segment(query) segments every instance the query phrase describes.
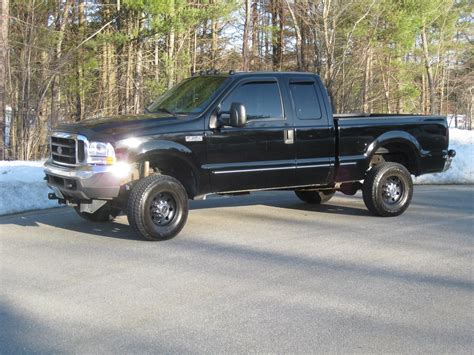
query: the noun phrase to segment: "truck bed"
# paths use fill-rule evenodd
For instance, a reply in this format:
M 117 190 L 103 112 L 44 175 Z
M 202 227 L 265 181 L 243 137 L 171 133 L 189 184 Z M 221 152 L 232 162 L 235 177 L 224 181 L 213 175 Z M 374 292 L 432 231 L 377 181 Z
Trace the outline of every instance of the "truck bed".
M 335 126 L 337 131 L 338 149 L 337 153 L 339 165 L 336 181 L 355 178 L 363 179 L 367 165 L 366 158 L 378 150 L 391 153 L 395 159 L 407 159 L 407 165 L 410 156 L 416 156 L 415 151 L 420 153 L 420 162 L 414 162 L 410 170 L 414 175 L 418 175 L 431 172 L 438 172 L 443 169 L 444 161 L 443 157 L 447 156 L 449 135 L 446 117 L 440 116 L 393 114 L 373 114 L 356 113 L 352 114 L 338 114 L 334 115 Z M 411 143 L 411 147 L 399 145 L 401 138 Z

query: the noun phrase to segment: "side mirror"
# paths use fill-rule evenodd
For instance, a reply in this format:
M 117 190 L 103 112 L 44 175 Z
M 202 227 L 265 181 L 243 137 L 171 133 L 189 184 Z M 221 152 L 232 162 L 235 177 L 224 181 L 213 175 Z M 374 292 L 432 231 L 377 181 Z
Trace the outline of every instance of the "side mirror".
M 242 127 L 246 125 L 247 118 L 246 115 L 246 110 L 244 105 L 243 104 L 235 102 L 231 104 L 229 115 L 230 113 L 229 121 L 229 125 L 233 127 Z

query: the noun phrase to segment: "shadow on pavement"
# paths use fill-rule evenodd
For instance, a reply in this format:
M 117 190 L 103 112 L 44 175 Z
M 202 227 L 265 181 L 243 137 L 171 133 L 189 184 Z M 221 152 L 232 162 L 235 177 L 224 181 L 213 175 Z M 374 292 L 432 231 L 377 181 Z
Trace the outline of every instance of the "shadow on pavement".
M 228 207 L 237 207 L 254 206 L 258 205 L 310 212 L 336 214 L 356 216 L 369 216 L 370 214 L 366 209 L 361 199 L 353 199 L 360 202 L 360 207 L 355 207 L 348 205 L 346 201 L 332 201 L 320 205 L 303 203 L 291 193 L 283 192 L 275 193 L 260 193 L 257 195 L 234 197 L 222 197 L 212 198 L 202 201 L 192 201 L 190 205 L 191 210 L 215 208 Z M 342 195 L 335 195 L 338 197 L 344 196 Z
M 84 220 L 78 216 L 71 208 L 59 208 L 39 211 L 33 211 L 20 214 L 5 216 L 0 218 L 0 225 L 16 225 L 26 227 L 38 227 L 41 225 L 48 225 L 57 228 L 61 228 L 75 232 L 120 239 L 139 240 L 143 240 L 139 237 L 137 237 L 126 222 L 126 217 L 122 215 L 119 219 L 105 223 L 96 223 Z M 257 196 L 231 197 L 233 198 L 221 197 L 215 197 L 202 201 L 190 201 L 190 214 L 194 210 L 222 208 L 228 208 L 254 206 L 263 206 L 286 209 L 296 210 L 304 212 L 336 214 L 356 216 L 369 216 L 369 213 L 362 204 L 361 208 L 352 207 L 345 204 L 335 204 L 329 203 L 321 205 L 311 205 L 300 202 L 287 192 L 270 194 L 266 196 L 262 192 Z M 259 214 L 258 218 L 266 218 L 265 214 Z M 273 218 L 269 213 L 268 218 Z M 249 211 L 249 215 L 253 212 Z

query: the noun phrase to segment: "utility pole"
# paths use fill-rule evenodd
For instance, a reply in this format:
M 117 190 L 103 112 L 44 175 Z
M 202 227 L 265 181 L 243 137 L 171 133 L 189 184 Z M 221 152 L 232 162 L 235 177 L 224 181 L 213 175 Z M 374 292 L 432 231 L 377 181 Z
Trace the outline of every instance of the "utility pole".
M 8 34 L 9 12 L 9 0 L 1 0 L 0 3 L 0 159 L 4 160 L 6 156 L 5 147 L 5 139 L 4 137 L 6 117 L 6 74 L 8 46 Z

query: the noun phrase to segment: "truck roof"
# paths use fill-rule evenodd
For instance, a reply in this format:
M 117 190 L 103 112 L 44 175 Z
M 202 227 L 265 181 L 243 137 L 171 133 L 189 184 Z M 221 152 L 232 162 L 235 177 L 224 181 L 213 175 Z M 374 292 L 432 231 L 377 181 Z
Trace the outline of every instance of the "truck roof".
M 219 72 L 214 70 L 212 71 L 203 71 L 197 72 L 192 76 L 236 76 L 240 77 L 245 76 L 285 76 L 289 75 L 294 76 L 303 76 L 312 75 L 317 76 L 318 74 L 310 72 L 294 72 L 264 71 L 237 71 L 231 70 L 227 72 Z
M 278 75 L 276 76 L 283 75 L 317 75 L 317 74 L 309 72 L 288 72 L 268 71 L 258 71 L 254 72 L 250 71 L 245 72 L 243 71 L 237 71 L 232 75 Z

